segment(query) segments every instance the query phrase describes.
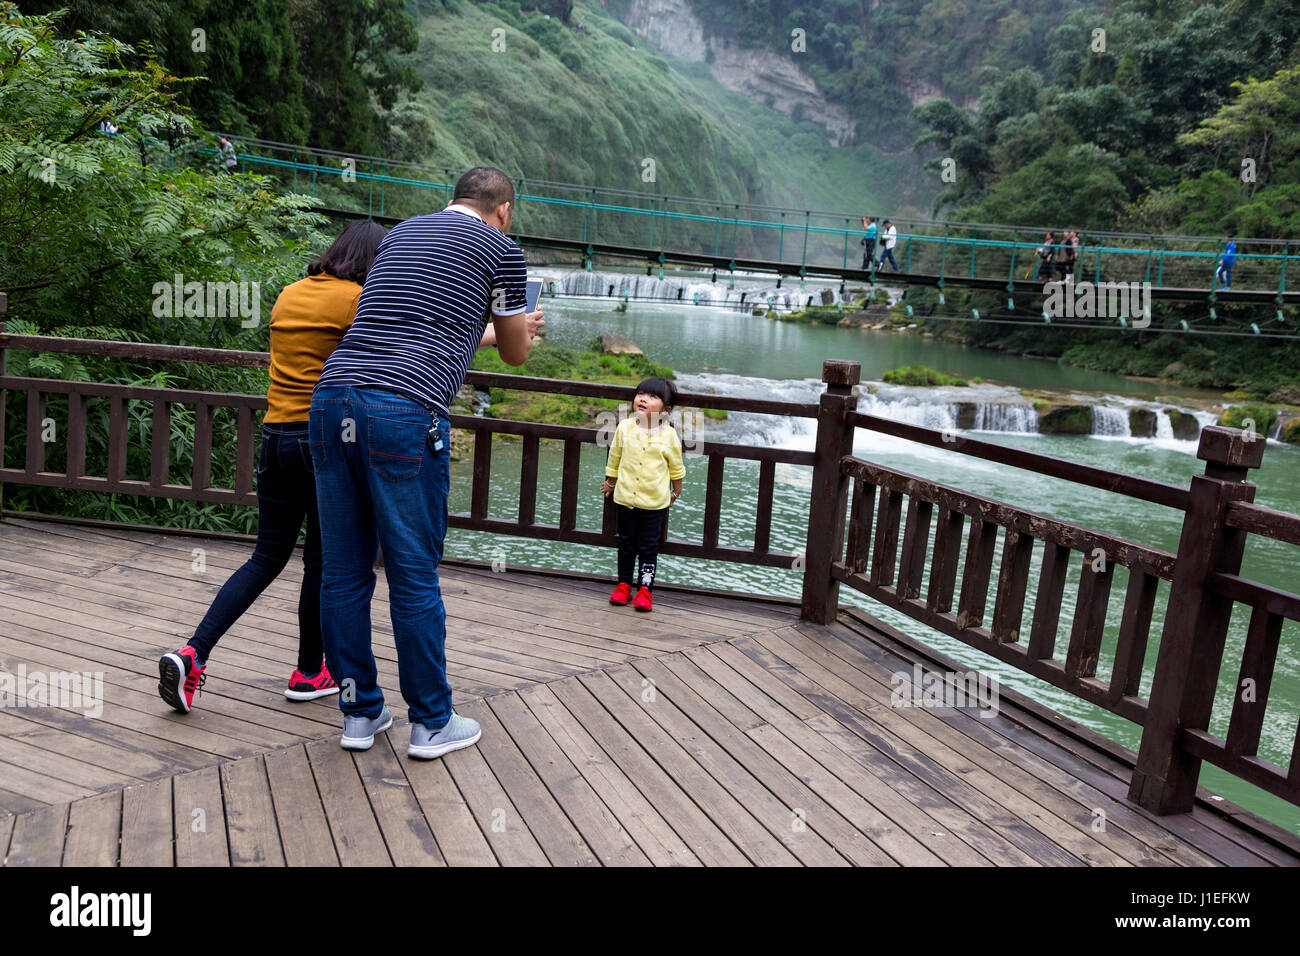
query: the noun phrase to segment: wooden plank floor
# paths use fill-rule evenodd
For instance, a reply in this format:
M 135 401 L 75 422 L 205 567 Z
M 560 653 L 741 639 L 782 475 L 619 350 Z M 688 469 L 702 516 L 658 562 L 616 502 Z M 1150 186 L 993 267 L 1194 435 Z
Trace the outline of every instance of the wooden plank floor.
M 1032 707 L 1004 700 L 992 720 L 967 709 L 893 708 L 894 675 L 931 662 L 867 619 L 844 617 L 830 628 L 801 624 L 792 606 L 686 590 L 661 590 L 651 616 L 605 604 L 609 584 L 591 579 L 447 566 L 440 572 L 449 617 L 447 653 L 456 709 L 484 725 L 480 745 L 429 763 L 407 759 L 403 718 L 365 754 L 344 753 L 336 743 L 341 720 L 334 700 L 292 705 L 280 692 L 294 661 L 299 567 L 291 566 L 219 644 L 194 712 L 174 715 L 155 695 L 157 656 L 187 640 L 216 590 L 249 553 L 247 543 L 21 519 L 0 522 L 0 670 L 102 672 L 103 712 L 95 717 L 51 706 L 0 708 L 0 858 L 7 865 L 1031 865 L 1060 866 L 1297 865 L 1297 842 L 1270 838 L 1204 806 L 1178 817 L 1156 818 L 1124 800 L 1128 769 L 1112 747 L 1087 744 Z M 401 713 L 385 583 L 379 575 L 373 618 L 380 681 Z

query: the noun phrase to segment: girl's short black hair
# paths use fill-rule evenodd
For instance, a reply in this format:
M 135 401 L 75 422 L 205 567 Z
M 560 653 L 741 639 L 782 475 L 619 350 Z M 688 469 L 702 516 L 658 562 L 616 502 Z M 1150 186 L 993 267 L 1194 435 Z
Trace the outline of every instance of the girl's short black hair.
M 312 276 L 324 273 L 363 285 L 375 257 L 378 246 L 387 232 L 387 228 L 368 220 L 356 220 L 345 227 L 324 254 L 307 266 L 307 275 Z
M 636 393 L 641 394 L 646 394 L 658 397 L 663 401 L 665 407 L 674 407 L 676 402 L 676 390 L 671 381 L 658 377 L 653 377 L 644 380 L 637 386 Z

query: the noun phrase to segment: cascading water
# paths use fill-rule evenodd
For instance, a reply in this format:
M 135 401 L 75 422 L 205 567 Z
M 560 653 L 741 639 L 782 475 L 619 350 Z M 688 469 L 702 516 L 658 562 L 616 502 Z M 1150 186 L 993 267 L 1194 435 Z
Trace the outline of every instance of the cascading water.
M 691 275 L 668 273 L 662 280 L 655 275 L 593 271 L 530 268 L 530 276 L 553 284 L 554 294 L 583 297 L 600 296 L 638 300 L 653 300 L 734 308 L 771 307 L 784 311 L 806 308 L 811 303 L 833 305 L 840 302 L 839 285 L 828 285 L 805 282 L 802 290 L 797 280 L 790 280 L 782 289 L 775 288 L 771 282 L 760 277 L 733 277 L 721 271 L 716 281 Z
M 1091 433 L 1096 436 L 1111 437 L 1131 437 L 1131 428 L 1128 410 L 1104 405 L 1097 405 L 1092 407 L 1092 426 Z
M 1038 434 L 1038 413 L 1015 389 L 990 385 L 961 388 L 943 387 L 927 388 L 865 383 L 860 393 L 857 409 L 864 414 L 940 431 L 978 432 L 1029 435 Z M 706 423 L 705 440 L 812 449 L 815 430 L 813 419 L 784 419 L 773 416 L 733 413 L 725 421 Z M 682 391 L 744 396 L 816 404 L 824 387 L 818 380 L 767 380 L 722 373 L 680 374 L 676 383 Z M 1137 439 L 1131 433 L 1130 412 L 1133 407 L 1150 407 L 1111 395 L 1112 404 L 1092 405 L 1092 436 L 1160 443 L 1166 447 L 1193 451 L 1197 442 L 1176 439 L 1168 412 L 1156 409 L 1156 435 Z M 859 433 L 856 442 L 867 451 L 884 443 L 891 446 L 903 440 Z M 1198 410 L 1192 412 L 1203 425 L 1214 423 L 1215 414 Z M 910 442 L 903 445 L 920 453 Z
M 983 403 L 976 406 L 974 430 L 980 431 L 1036 434 L 1038 430 L 1038 414 L 1030 404 Z
M 1158 441 L 1176 441 L 1172 423 L 1167 411 L 1161 409 L 1156 411 L 1156 428 L 1155 439 Z

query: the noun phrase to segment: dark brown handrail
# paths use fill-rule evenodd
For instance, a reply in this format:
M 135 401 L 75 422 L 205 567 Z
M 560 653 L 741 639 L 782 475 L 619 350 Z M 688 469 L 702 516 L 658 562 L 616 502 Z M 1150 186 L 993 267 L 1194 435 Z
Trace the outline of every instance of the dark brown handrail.
M 16 334 L 0 332 L 0 350 L 9 349 L 23 351 L 89 355 L 111 358 L 169 361 L 237 367 L 270 368 L 270 355 L 266 352 L 260 352 L 148 343 Z
M 1226 515 L 1226 522 L 1232 527 L 1292 544 L 1300 545 L 1300 515 L 1283 512 L 1260 505 L 1236 502 L 1229 506 Z
M 0 333 L 0 352 L 7 348 L 24 351 L 90 355 L 114 358 L 193 363 L 235 367 L 270 368 L 270 353 L 157 344 Z M 504 373 L 470 371 L 465 378 L 470 385 L 629 401 L 635 396 L 635 387 L 542 378 Z M 816 404 L 747 398 L 703 393 L 678 392 L 678 405 L 684 407 L 810 418 L 816 417 Z
M 828 387 L 820 399 L 802 614 L 817 623 L 831 623 L 839 610 L 838 587 L 847 585 L 929 626 L 1144 727 L 1129 799 L 1160 814 L 1191 810 L 1203 759 L 1292 803 L 1300 804 L 1300 730 L 1285 769 L 1258 757 L 1264 711 L 1284 620 L 1300 620 L 1300 595 L 1244 579 L 1239 574 L 1249 533 L 1297 544 L 1300 517 L 1255 506 L 1248 471 L 1260 465 L 1265 443 L 1252 433 L 1215 426 L 1202 429 L 1198 455 L 1207 465 L 1186 489 L 968 439 L 858 414 L 852 390 L 858 375 L 857 363 L 826 363 L 823 378 Z M 1182 509 L 1183 530 L 1176 556 L 851 457 L 854 427 L 864 427 Z M 1243 603 L 1252 610 L 1237 686 L 1248 681 L 1256 696 L 1236 693 L 1226 740 L 1208 734 L 1232 609 Z M 1130 571 L 1109 680 L 1097 678 L 1116 565 Z M 1170 581 L 1154 676 L 1146 700 L 1139 693 L 1160 580 Z M 1077 574 L 1077 595 L 1063 659 L 1058 659 L 1057 638 L 1066 587 Z M 1028 579 L 1036 546 L 1042 554 L 1032 617 L 1026 627 Z M 987 605 L 999 539 L 1003 545 L 991 621 Z
M 257 505 L 252 479 L 256 454 L 256 414 L 267 409 L 267 396 L 0 375 L 0 402 L 10 391 L 26 394 L 26 459 L 22 467 L 10 467 L 0 459 L 0 482 L 85 491 L 250 506 Z M 451 415 L 452 425 L 474 433 L 471 511 L 448 516 L 451 527 L 591 545 L 611 545 L 615 522 L 613 502 L 606 498 L 600 529 L 577 527 L 581 448 L 609 440 L 607 429 L 532 423 L 482 416 Z M 663 553 L 781 568 L 797 566 L 798 552 L 771 549 L 770 514 L 774 492 L 774 471 L 776 464 L 810 466 L 814 454 L 796 449 L 699 441 L 686 447 L 686 454 L 701 453 L 710 459 L 705 493 L 705 532 L 700 543 L 664 536 Z M 757 491 L 755 506 L 753 547 L 719 544 L 725 460 L 750 460 L 759 464 Z M 498 434 L 522 437 L 523 449 L 518 518 L 512 520 L 488 514 L 493 436 Z M 563 443 L 564 461 L 560 524 L 537 523 L 537 466 L 541 440 Z M 234 488 L 212 486 L 214 411 L 229 408 L 238 417 Z M 188 485 L 171 480 L 171 425 L 174 405 L 194 407 L 194 464 Z M 152 406 L 148 479 L 128 476 L 128 409 L 132 401 Z M 63 472 L 48 471 L 41 428 L 48 395 L 67 396 L 67 425 L 63 433 L 67 456 Z M 88 400 L 108 400 L 107 468 L 103 474 L 87 474 Z M 119 354 L 174 359 L 178 353 L 211 361 L 227 358 L 212 351 L 160 346 L 136 347 L 113 350 Z M 552 392 L 583 385 L 528 377 L 494 376 L 494 381 Z M 771 412 L 785 403 L 728 399 L 739 410 Z M 630 399 L 635 390 L 619 386 L 593 386 L 611 397 Z M 26 337 L 28 346 L 44 346 L 38 337 Z M 242 353 L 242 360 L 251 363 L 260 353 Z M 802 406 L 788 402 L 796 415 Z
M 961 437 L 953 434 L 852 411 L 848 419 L 854 426 L 1018 468 L 1116 493 L 1184 511 L 1188 502 L 1188 490 L 1168 483 L 1112 471 L 1060 458 L 1022 450 L 995 443 Z

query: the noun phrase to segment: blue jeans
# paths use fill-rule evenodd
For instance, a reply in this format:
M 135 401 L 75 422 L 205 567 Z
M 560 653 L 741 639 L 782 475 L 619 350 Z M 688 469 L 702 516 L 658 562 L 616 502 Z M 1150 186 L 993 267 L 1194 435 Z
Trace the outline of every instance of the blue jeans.
M 306 518 L 306 537 L 303 555 L 304 572 L 299 601 L 299 632 L 298 669 L 309 676 L 321 671 L 322 647 L 319 598 L 321 587 L 321 547 L 311 457 L 308 446 L 308 423 L 302 422 L 264 425 L 257 469 L 257 488 L 259 515 L 257 542 L 252 557 L 228 578 L 189 642 L 201 660 L 206 661 L 219 640 L 288 564 Z
M 1232 279 L 1232 271 L 1235 264 L 1221 263 L 1216 271 L 1216 277 L 1219 281 L 1219 287 L 1226 289 L 1231 287 Z
M 451 719 L 451 691 L 446 679 L 445 614 L 437 573 L 446 532 L 449 483 L 449 421 L 436 418 L 445 446 L 435 454 L 425 440 L 434 415 L 419 403 L 381 389 L 334 385 L 315 389 L 309 417 L 310 449 L 315 469 L 323 555 L 321 605 L 322 633 L 333 676 L 341 685 L 340 708 L 345 714 L 378 717 L 384 705 L 371 644 L 370 606 L 376 581 L 374 569 L 378 545 L 382 543 L 402 695 L 407 704 L 409 720 L 437 731 Z
M 892 248 L 885 248 L 881 255 L 877 268 L 879 270 L 883 269 L 886 258 L 892 264 L 894 271 L 900 271 L 892 252 Z

